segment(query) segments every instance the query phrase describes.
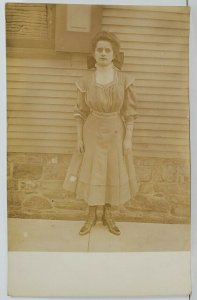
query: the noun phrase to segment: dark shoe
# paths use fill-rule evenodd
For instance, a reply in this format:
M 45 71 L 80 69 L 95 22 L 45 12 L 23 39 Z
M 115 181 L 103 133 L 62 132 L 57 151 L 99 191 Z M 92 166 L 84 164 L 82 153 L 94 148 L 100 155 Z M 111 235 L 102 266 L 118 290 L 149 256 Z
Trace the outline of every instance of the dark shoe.
M 116 225 L 113 219 L 112 220 L 111 211 L 111 206 L 108 204 L 107 203 L 104 207 L 104 212 L 103 217 L 102 219 L 104 227 L 106 225 L 107 225 L 109 230 L 112 234 L 118 235 L 122 234 L 121 233 L 119 229 Z
M 96 213 L 96 206 L 89 206 L 89 213 L 87 219 L 85 223 L 81 229 L 79 233 L 80 235 L 84 235 L 88 234 L 91 230 L 91 228 L 95 225 L 97 220 Z

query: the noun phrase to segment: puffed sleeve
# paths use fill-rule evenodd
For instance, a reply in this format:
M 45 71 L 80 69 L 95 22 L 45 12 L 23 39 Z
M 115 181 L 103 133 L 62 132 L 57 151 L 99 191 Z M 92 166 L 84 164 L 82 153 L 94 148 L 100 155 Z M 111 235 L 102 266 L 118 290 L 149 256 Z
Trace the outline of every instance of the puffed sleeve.
M 137 118 L 136 104 L 136 97 L 135 88 L 134 84 L 135 78 L 128 75 L 126 75 L 125 78 L 125 85 L 124 102 L 121 111 L 121 113 L 125 121 L 125 123 L 126 125 L 134 123 L 132 122 Z
M 86 87 L 84 79 L 81 79 L 76 82 L 75 82 L 77 89 L 77 101 L 74 110 L 74 116 L 78 124 L 83 124 L 87 117 L 90 111 L 89 107 L 88 106 L 85 101 L 86 97 Z

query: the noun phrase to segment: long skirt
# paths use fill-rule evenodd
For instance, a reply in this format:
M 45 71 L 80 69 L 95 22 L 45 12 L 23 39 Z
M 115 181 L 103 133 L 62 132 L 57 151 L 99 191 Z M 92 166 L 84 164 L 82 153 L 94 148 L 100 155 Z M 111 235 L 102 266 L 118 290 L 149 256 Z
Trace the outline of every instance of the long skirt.
M 103 205 L 107 203 L 114 205 L 119 205 L 124 203 L 133 198 L 136 193 L 138 188 L 132 154 L 131 152 L 125 156 L 123 150 L 123 142 L 125 135 L 125 127 L 123 122 L 119 113 L 102 113 L 94 112 L 89 115 L 84 124 L 83 129 L 83 138 L 85 150 L 84 154 L 81 156 L 75 152 L 70 164 L 64 184 L 64 187 L 67 191 L 71 185 L 71 191 L 76 193 L 76 198 L 85 200 L 90 205 Z M 76 162 L 78 165 L 76 170 Z M 77 156 L 79 162 L 77 163 Z M 71 182 L 75 185 L 70 184 Z

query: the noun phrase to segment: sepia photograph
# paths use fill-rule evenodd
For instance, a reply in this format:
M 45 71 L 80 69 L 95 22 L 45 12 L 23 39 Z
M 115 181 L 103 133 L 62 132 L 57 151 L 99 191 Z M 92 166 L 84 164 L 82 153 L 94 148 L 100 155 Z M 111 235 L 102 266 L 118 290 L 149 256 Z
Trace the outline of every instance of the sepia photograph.
M 190 170 L 189 115 L 189 36 L 190 10 L 188 6 L 154 6 L 29 3 L 7 3 L 6 8 L 7 98 L 7 177 L 8 229 L 8 252 L 81 252 L 85 253 L 172 252 L 190 252 Z

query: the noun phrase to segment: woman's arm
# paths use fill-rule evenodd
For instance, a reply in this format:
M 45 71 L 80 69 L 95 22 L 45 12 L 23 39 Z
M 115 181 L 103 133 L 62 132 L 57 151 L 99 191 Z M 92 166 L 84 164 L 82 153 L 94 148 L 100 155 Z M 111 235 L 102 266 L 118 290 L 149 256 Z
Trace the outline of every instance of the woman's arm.
M 136 96 L 134 86 L 134 78 L 129 77 L 131 76 L 126 76 L 125 85 L 125 94 L 124 103 L 122 109 L 122 114 L 125 121 L 125 125 L 126 129 L 125 137 L 123 142 L 123 146 L 124 154 L 127 154 L 130 149 L 131 151 L 132 145 L 132 141 L 134 124 L 134 120 L 135 120 L 137 116 L 136 107 Z
M 77 131 L 77 149 L 80 153 L 84 153 L 85 148 L 84 150 L 83 135 L 83 126 L 82 122 L 77 122 L 77 127 L 76 125 Z
M 89 113 L 89 108 L 86 103 L 85 100 L 86 95 L 86 91 L 83 80 L 80 80 L 80 81 L 76 83 L 77 89 L 77 102 L 75 106 L 74 115 L 74 116 L 76 120 L 77 138 L 77 150 L 81 153 L 83 153 L 85 149 L 84 150 L 83 135 L 83 125 Z
M 132 147 L 132 143 L 133 129 L 134 125 L 132 124 L 127 124 L 126 127 L 126 132 L 125 137 L 123 143 L 124 154 L 127 154 L 128 152 Z

